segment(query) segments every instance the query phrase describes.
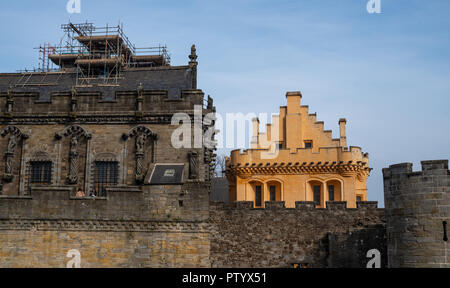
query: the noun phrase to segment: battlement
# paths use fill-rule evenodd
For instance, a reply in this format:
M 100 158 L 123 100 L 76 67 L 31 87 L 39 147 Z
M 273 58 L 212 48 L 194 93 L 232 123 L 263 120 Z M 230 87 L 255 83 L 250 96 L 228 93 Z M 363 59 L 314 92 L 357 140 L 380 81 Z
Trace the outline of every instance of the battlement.
M 234 202 L 234 207 L 226 206 L 220 202 L 210 203 L 210 225 L 215 230 L 210 234 L 211 240 L 211 267 L 292 267 L 292 263 L 309 263 L 311 267 L 366 267 L 367 261 L 367 251 L 374 248 L 380 250 L 382 257 L 382 267 L 386 267 L 386 243 L 385 216 L 384 209 L 377 208 L 377 202 L 357 202 L 357 208 L 347 208 L 347 202 L 326 202 L 326 208 L 316 208 L 315 202 L 308 202 L 296 201 L 296 208 L 285 208 L 285 202 L 265 202 L 265 208 L 254 208 L 253 202 L 248 201 Z
M 428 175 L 426 174 L 446 175 L 444 174 L 450 175 L 450 171 L 448 169 L 448 160 L 429 160 L 425 161 L 421 161 L 422 169 L 421 171 L 413 172 L 413 163 L 402 163 L 391 165 L 387 168 L 382 169 L 384 179 L 388 179 L 393 177 L 402 175 L 411 178 L 409 177 Z
M 445 254 L 447 242 L 445 222 L 450 218 L 450 172 L 448 168 L 448 160 L 435 160 L 431 161 L 422 161 L 422 171 L 413 171 L 412 163 L 403 163 L 392 165 L 383 169 L 385 205 L 386 219 L 387 223 L 386 227 L 388 235 L 388 255 L 390 267 L 450 267 L 449 263 Z
M 311 149 L 299 148 L 293 152 L 289 149 L 282 149 L 272 152 L 267 149 L 247 149 L 243 151 L 239 149 L 231 151 L 231 155 L 229 164 L 232 165 L 242 165 L 248 162 L 260 162 L 264 164 L 269 163 L 273 163 L 277 158 L 284 159 L 298 159 L 299 163 L 303 163 L 302 159 L 311 159 L 312 162 L 319 162 L 324 163 L 328 161 L 330 165 L 334 161 L 340 164 L 351 161 L 356 164 L 358 161 L 362 163 L 368 164 L 368 155 L 363 154 L 360 147 L 352 146 L 347 151 L 341 147 L 324 147 L 318 148 L 319 152 L 315 152 Z M 268 157 L 273 155 L 277 157 Z
M 284 201 L 266 201 L 264 208 L 254 208 L 254 202 L 250 201 L 235 201 L 233 206 L 227 206 L 222 202 L 210 202 L 210 208 L 213 210 L 219 210 L 223 209 L 228 210 L 280 210 L 292 211 L 294 210 L 301 211 L 346 211 L 369 210 L 375 210 L 384 211 L 384 208 L 378 208 L 378 201 L 365 201 L 357 202 L 357 208 L 347 208 L 347 201 L 326 201 L 326 208 L 316 208 L 314 201 L 295 201 L 295 208 L 286 208 Z

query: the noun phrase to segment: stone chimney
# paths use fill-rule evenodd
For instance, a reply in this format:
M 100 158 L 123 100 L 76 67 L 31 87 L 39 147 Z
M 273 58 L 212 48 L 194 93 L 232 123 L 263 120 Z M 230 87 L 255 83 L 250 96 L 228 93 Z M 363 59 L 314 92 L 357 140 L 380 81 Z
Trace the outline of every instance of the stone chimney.
M 341 118 L 342 119 L 339 119 L 340 137 L 340 146 L 343 147 L 347 147 L 346 134 L 346 120 L 345 118 Z

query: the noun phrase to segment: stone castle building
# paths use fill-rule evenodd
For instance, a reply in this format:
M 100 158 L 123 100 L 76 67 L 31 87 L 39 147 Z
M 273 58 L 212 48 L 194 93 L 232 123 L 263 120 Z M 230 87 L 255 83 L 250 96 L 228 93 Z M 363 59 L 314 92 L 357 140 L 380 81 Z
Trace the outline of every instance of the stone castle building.
M 281 201 L 265 201 L 264 208 L 254 207 L 255 201 L 237 201 L 233 207 L 210 202 L 209 193 L 215 149 L 208 146 L 175 148 L 171 139 L 180 124 L 172 125 L 171 119 L 174 113 L 182 113 L 194 119 L 199 106 L 202 119 L 194 121 L 192 129 L 208 130 L 214 127 L 214 121 L 206 116 L 215 110 L 212 99 L 197 88 L 197 56 L 195 47 L 191 48 L 188 65 L 172 66 L 164 47 L 140 54 L 123 33 L 120 27 L 102 29 L 87 23 L 63 25 L 69 46 L 43 47 L 44 62 L 38 71 L 0 74 L 0 151 L 3 155 L 0 164 L 0 267 L 77 267 L 130 267 L 367 267 L 369 251 L 378 250 L 380 267 L 410 266 L 414 263 L 438 266 L 448 265 L 448 259 L 437 255 L 446 249 L 442 242 L 446 233 L 443 223 L 448 215 L 449 183 L 448 161 L 425 162 L 423 172 L 409 172 L 409 165 L 392 166 L 384 171 L 387 209 L 379 209 L 376 202 L 364 201 L 355 203 L 357 207 L 347 207 L 346 201 L 326 201 L 324 208 L 313 201 L 296 201 L 292 209 L 287 198 L 274 198 Z M 317 151 L 316 142 L 323 138 L 302 138 L 313 141 L 311 155 Z M 50 60 L 57 66 L 56 70 L 49 69 Z M 406 252 L 412 248 L 412 259 Z M 343 161 L 356 161 L 345 157 Z M 416 245 L 416 241 L 427 245 Z
M 78 240 L 61 244 L 70 250 L 89 245 L 93 258 L 98 247 L 126 246 L 118 255 L 132 249 L 135 253 L 135 259 L 108 260 L 110 265 L 125 266 L 121 261 L 135 261 L 134 266 L 156 266 L 157 260 L 138 256 L 150 249 L 159 250 L 162 242 L 176 252 L 178 265 L 209 266 L 209 247 L 203 227 L 208 218 L 209 197 L 208 188 L 212 173 L 211 164 L 214 150 L 205 146 L 175 149 L 170 138 L 179 125 L 171 125 L 172 117 L 175 113 L 183 113 L 193 120 L 196 107 L 200 107 L 200 117 L 214 111 L 213 101 L 197 88 L 197 56 L 195 46 L 192 46 L 188 65 L 172 66 L 166 48 L 162 47 L 140 50 L 128 40 L 121 27 L 96 27 L 89 23 L 75 24 L 62 25 L 67 38 L 62 46 L 41 46 L 41 59 L 46 59 L 38 71 L 0 74 L 0 150 L 3 156 L 0 162 L 1 196 L 1 219 L 11 219 L 0 224 L 10 232 L 0 233 L 2 266 L 51 265 L 53 260 L 45 260 L 48 254 L 58 250 L 61 239 Z M 35 260 L 29 263 L 25 258 L 15 257 L 14 244 L 28 246 Z M 205 131 L 214 126 L 212 122 L 198 121 L 191 126 Z M 164 258 L 161 263 L 170 266 L 174 259 Z M 84 193 L 85 197 L 77 197 L 77 191 Z M 51 62 L 57 68 L 51 70 Z
M 256 207 L 264 207 L 264 201 L 284 201 L 287 207 L 295 207 L 295 201 L 314 201 L 317 207 L 326 208 L 326 201 L 346 201 L 349 208 L 356 208 L 357 201 L 367 201 L 367 193 L 366 182 L 370 172 L 368 153 L 363 153 L 361 148 L 353 146 L 347 147 L 346 128 L 346 119 L 339 119 L 340 133 L 340 138 L 332 139 L 332 130 L 324 130 L 324 123 L 316 120 L 318 115 L 309 113 L 308 106 L 301 106 L 302 93 L 298 92 L 286 92 L 287 106 L 281 107 L 279 115 L 274 115 L 271 124 L 267 124 L 265 133 L 259 133 L 259 121 L 256 117 L 253 121 L 253 135 L 250 149 L 245 150 L 242 154 L 239 149 L 231 152 L 231 156 L 227 161 L 227 176 L 229 180 L 229 201 L 253 201 Z

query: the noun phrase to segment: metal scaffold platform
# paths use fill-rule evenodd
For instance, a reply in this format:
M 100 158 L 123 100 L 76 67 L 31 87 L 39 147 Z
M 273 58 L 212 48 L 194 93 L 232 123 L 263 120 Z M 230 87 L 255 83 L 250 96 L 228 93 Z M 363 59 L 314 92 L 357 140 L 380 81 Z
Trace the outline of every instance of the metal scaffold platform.
M 39 48 L 39 69 L 18 71 L 24 74 L 15 85 L 20 87 L 54 85 L 64 72 L 76 72 L 76 87 L 90 87 L 95 84 L 102 86 L 119 86 L 123 70 L 134 68 L 165 66 L 170 66 L 170 57 L 166 46 L 162 46 L 143 48 L 136 48 L 124 33 L 121 25 L 113 26 L 97 27 L 90 23 L 76 24 L 70 23 L 61 25 L 64 35 L 58 45 L 43 44 Z M 46 82 L 50 73 L 56 73 L 57 77 L 50 77 L 52 82 Z

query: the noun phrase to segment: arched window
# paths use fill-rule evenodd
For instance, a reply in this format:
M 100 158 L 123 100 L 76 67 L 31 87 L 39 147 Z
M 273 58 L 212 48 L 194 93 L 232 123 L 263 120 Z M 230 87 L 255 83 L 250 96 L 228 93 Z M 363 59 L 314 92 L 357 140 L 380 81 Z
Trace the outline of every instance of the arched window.
M 282 201 L 282 186 L 280 182 L 276 181 L 268 181 L 267 184 L 269 194 L 268 196 L 270 201 Z
M 250 201 L 254 200 L 254 207 L 263 207 L 265 199 L 264 198 L 264 183 L 259 181 L 250 181 L 249 184 L 250 190 L 251 192 L 249 196 L 251 198 L 247 199 Z
M 326 183 L 327 192 L 328 197 L 328 201 L 342 201 L 342 182 L 338 180 L 334 179 L 330 180 L 329 179 Z
M 323 208 L 325 207 L 325 203 L 324 198 L 325 200 L 324 193 L 324 183 L 318 180 L 310 180 L 308 183 L 307 188 L 308 192 L 307 201 L 312 201 L 314 202 L 316 207 L 320 207 Z

